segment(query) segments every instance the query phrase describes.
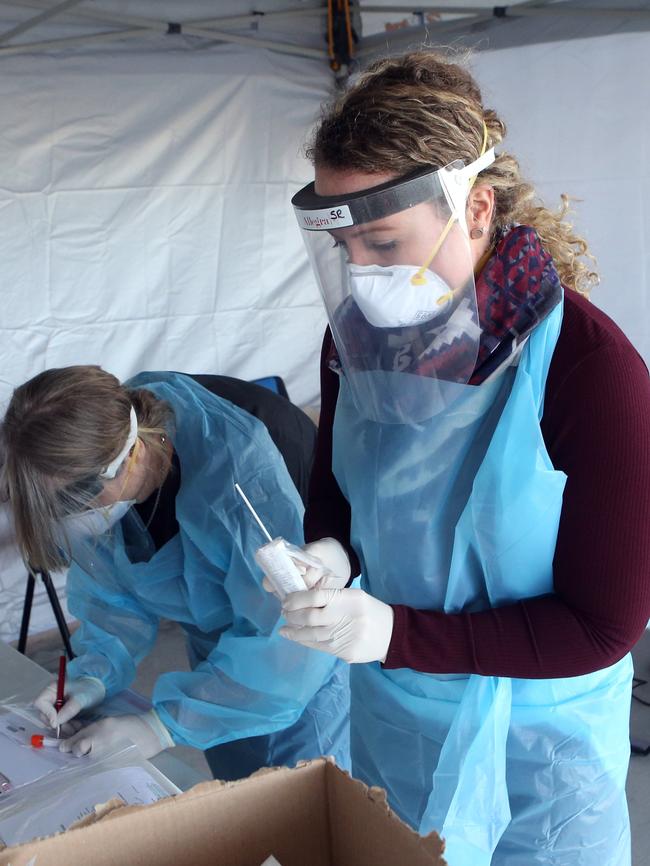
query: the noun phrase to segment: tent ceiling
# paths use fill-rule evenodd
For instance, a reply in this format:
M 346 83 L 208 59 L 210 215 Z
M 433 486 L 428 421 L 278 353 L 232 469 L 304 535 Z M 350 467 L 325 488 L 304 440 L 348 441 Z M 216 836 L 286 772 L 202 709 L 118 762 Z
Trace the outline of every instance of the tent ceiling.
M 326 60 L 325 36 L 327 0 L 256 0 L 250 3 L 239 0 L 194 0 L 182 3 L 171 0 L 0 0 L 0 55 L 60 47 L 144 38 L 153 34 L 183 35 L 194 40 L 198 48 L 214 42 L 230 42 Z M 626 0 L 624 8 L 612 0 L 522 0 L 495 5 L 493 0 L 441 0 L 437 3 L 416 5 L 385 0 L 354 3 L 355 27 L 364 34 L 358 46 L 359 59 L 423 43 L 471 45 L 482 50 L 581 37 L 587 25 L 590 36 L 650 29 L 650 0 Z M 535 29 L 528 26 L 532 16 L 538 20 Z
M 622 3 L 609 0 L 531 0 L 527 2 L 495 4 L 490 0 L 476 0 L 463 4 L 454 0 L 446 3 L 424 4 L 416 7 L 417 14 L 405 3 L 391 3 L 387 2 L 361 3 L 365 34 L 359 53 L 360 57 L 401 50 L 423 43 L 451 45 L 479 49 L 501 49 L 510 47 L 619 33 L 645 31 L 650 29 L 650 2 L 646 0 L 626 0 Z M 370 33 L 366 26 L 367 16 L 387 15 L 390 8 L 392 15 L 400 15 L 402 10 L 409 26 L 378 32 Z M 535 27 L 531 27 L 531 19 L 535 19 Z
M 306 0 L 289 8 L 275 0 L 259 0 L 249 3 L 222 0 L 218 3 L 195 0 L 181 4 L 167 0 L 152 3 L 148 0 L 89 2 L 85 0 L 1 0 L 0 5 L 0 55 L 44 49 L 146 37 L 151 34 L 194 37 L 199 47 L 207 43 L 226 42 L 267 48 L 285 53 L 320 58 L 326 57 L 323 38 L 326 9 L 320 0 Z

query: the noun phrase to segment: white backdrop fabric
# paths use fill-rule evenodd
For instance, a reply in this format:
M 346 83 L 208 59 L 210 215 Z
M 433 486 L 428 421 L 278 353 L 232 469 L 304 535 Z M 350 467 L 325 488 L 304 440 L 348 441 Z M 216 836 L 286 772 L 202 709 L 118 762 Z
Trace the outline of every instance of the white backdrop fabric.
M 650 33 L 627 34 L 543 44 L 475 53 L 471 65 L 482 88 L 484 105 L 496 108 L 509 127 L 503 146 L 519 158 L 524 175 L 531 180 L 548 207 L 559 205 L 561 192 L 575 197 L 573 221 L 580 234 L 588 239 L 602 282 L 590 295 L 593 302 L 615 320 L 650 365 L 650 278 L 649 269 L 650 231 L 650 117 L 644 96 L 650 76 Z
M 193 50 L 181 40 L 173 50 L 163 37 L 149 37 L 145 43 L 95 51 L 2 58 L 0 69 L 0 95 L 4 118 L 0 135 L 0 376 L 5 400 L 13 386 L 48 366 L 97 362 L 121 377 L 156 368 L 223 373 L 248 378 L 274 373 L 284 376 L 293 400 L 304 405 L 318 399 L 318 351 L 325 319 L 289 205 L 290 195 L 311 176 L 300 149 L 332 82 L 325 63 L 224 46 Z M 510 126 L 505 146 L 514 153 L 548 205 L 555 205 L 563 191 L 575 196 L 575 222 L 596 255 L 603 282 L 591 298 L 619 323 L 646 360 L 650 360 L 650 286 L 647 278 L 649 117 L 641 97 L 650 73 L 649 35 L 641 33 L 543 44 L 476 53 L 471 63 L 483 88 L 485 104 L 496 108 Z M 25 574 L 10 543 L 10 530 L 0 528 L 0 637 L 11 639 L 17 635 Z M 33 629 L 51 627 L 53 620 L 40 590 Z
M 224 373 L 250 378 L 271 374 L 284 375 L 294 401 L 314 402 L 319 388 L 314 361 L 324 316 L 289 203 L 290 195 L 306 181 L 310 171 L 300 147 L 331 81 L 326 64 L 251 50 L 164 51 L 150 39 L 140 50 L 60 57 L 20 55 L 1 59 L 0 92 L 4 108 L 0 147 L 0 278 L 5 301 L 1 313 L 0 376 L 15 385 L 44 368 L 77 362 L 99 363 L 122 378 L 145 368 Z
M 0 103 L 4 108 L 0 139 L 0 382 L 3 408 L 14 387 L 46 367 L 96 362 L 122 379 L 145 369 L 222 373 L 248 379 L 271 374 L 283 375 L 293 401 L 304 405 L 318 401 L 318 358 L 325 317 L 290 204 L 290 196 L 310 178 L 311 169 L 302 153 L 305 137 L 332 85 L 327 63 L 232 46 L 194 51 L 183 39 L 173 51 L 164 37 L 149 37 L 145 43 L 98 52 L 0 57 Z M 0 636 L 9 640 L 17 634 L 26 572 L 0 535 Z M 33 630 L 54 624 L 41 588 L 34 610 Z

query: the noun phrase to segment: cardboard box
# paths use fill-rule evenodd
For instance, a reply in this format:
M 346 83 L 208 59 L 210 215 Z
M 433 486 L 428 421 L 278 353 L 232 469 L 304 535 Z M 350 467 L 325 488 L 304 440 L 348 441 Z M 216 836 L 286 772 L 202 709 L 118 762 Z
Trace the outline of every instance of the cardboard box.
M 95 816 L 61 834 L 0 851 L 0 866 L 259 866 L 272 854 L 282 866 L 446 866 L 442 856 L 444 844 L 436 834 L 420 838 L 387 807 L 384 791 L 356 782 L 329 761 L 321 758 L 293 769 L 281 768 L 262 771 L 245 780 L 232 783 L 206 782 L 183 794 L 146 806 L 106 806 Z

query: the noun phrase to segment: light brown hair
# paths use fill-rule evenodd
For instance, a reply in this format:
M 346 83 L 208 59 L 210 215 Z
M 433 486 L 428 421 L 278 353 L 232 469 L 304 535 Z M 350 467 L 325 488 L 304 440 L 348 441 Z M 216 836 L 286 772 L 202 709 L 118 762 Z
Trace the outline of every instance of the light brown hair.
M 34 569 L 51 570 L 69 565 L 69 552 L 63 548 L 59 521 L 64 517 L 89 507 L 101 488 L 99 475 L 124 447 L 130 428 L 130 408 L 134 407 L 138 420 L 138 436 L 168 464 L 169 460 L 160 436 L 167 432 L 173 417 L 171 407 L 144 389 L 129 389 L 120 384 L 118 379 L 97 366 L 73 366 L 46 370 L 15 389 L 0 430 L 2 487 L 11 507 L 18 546 L 25 561 Z
M 562 204 L 557 212 L 550 211 L 537 197 L 533 186 L 522 178 L 517 160 L 499 147 L 506 133 L 505 124 L 494 111 L 483 106 L 480 88 L 466 68 L 440 54 L 429 51 L 419 51 L 376 62 L 345 92 L 325 109 L 306 154 L 316 166 L 373 173 L 392 173 L 397 177 L 407 175 L 426 166 L 441 168 L 458 159 L 468 164 L 480 156 L 487 127 L 487 147 L 499 148 L 495 162 L 481 173 L 477 182 L 492 185 L 495 197 L 495 208 L 492 225 L 493 238 L 513 224 L 529 225 L 536 229 L 542 244 L 552 257 L 564 286 L 586 294 L 598 280 L 597 274 L 580 259 L 586 256 L 593 261 L 586 242 L 565 219 L 569 198 L 562 195 Z

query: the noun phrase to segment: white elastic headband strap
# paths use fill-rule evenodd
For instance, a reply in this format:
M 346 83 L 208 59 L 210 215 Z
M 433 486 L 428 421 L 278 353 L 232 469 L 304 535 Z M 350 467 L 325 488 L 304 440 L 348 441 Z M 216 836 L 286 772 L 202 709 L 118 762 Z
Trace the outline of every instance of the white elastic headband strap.
M 138 435 L 138 425 L 136 412 L 132 406 L 130 412 L 130 429 L 124 446 L 119 453 L 111 462 L 100 474 L 100 478 L 111 480 L 115 478 L 120 467 L 135 443 Z
M 439 170 L 438 175 L 452 214 L 457 218 L 460 224 L 464 225 L 465 220 L 464 216 L 468 194 L 474 178 L 482 171 L 491 165 L 495 160 L 494 148 L 490 148 L 484 154 L 468 165 L 458 169 L 451 165 Z
M 492 147 L 470 164 L 457 171 L 458 175 L 464 178 L 470 179 L 475 176 L 488 167 L 495 161 L 495 157 L 494 148 Z

